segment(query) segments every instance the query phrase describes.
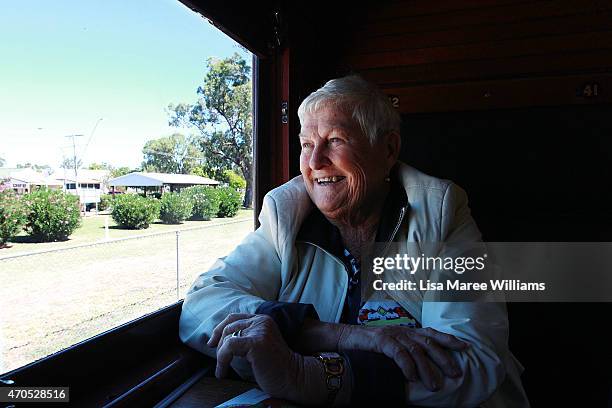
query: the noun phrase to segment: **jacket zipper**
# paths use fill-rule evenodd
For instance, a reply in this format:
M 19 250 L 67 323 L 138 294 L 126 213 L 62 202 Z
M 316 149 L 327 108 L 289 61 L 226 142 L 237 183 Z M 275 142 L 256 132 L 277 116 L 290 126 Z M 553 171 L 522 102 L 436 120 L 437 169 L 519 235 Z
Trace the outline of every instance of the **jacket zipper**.
M 396 224 L 394 229 L 383 251 L 383 255 L 385 255 L 386 254 L 398 231 L 404 218 L 406 211 L 406 207 L 402 207 L 400 211 L 400 213 L 398 221 Z

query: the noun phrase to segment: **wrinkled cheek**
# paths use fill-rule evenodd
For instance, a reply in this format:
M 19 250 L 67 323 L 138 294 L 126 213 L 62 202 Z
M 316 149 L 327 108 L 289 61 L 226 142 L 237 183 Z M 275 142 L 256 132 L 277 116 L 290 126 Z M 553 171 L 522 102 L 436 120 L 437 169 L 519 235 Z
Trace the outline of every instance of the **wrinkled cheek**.
M 364 170 L 360 167 L 354 167 L 351 172 L 351 179 L 349 184 L 348 193 L 349 193 L 347 198 L 349 202 L 348 201 L 349 210 L 353 210 L 357 209 L 358 205 L 362 202 L 367 190 L 367 184 Z

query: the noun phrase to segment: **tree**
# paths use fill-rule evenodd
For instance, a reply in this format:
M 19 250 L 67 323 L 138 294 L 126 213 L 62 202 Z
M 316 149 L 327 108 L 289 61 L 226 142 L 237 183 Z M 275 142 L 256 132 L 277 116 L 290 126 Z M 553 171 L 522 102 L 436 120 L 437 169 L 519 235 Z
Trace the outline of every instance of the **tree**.
M 157 172 L 177 174 L 189 174 L 192 168 L 196 167 L 202 159 L 202 153 L 199 149 L 196 142 L 179 133 L 176 133 L 169 136 L 147 141 L 143 149 L 144 159 L 142 165 L 144 170 Z
M 195 175 L 202 177 L 211 178 L 208 174 L 207 168 L 203 165 L 199 165 L 195 166 L 191 169 L 190 174 Z M 212 177 L 216 180 L 219 180 L 214 177 Z
M 60 168 L 67 169 L 74 169 L 75 167 L 74 162 L 75 164 L 74 158 L 65 158 L 62 162 L 60 166 Z M 81 168 L 82 164 L 82 160 L 78 159 L 76 159 L 76 169 Z
M 182 103 L 169 106 L 170 126 L 191 128 L 197 130 L 200 138 L 199 143 L 206 159 L 206 164 L 216 175 L 226 170 L 238 170 L 247 182 L 243 205 L 249 208 L 252 204 L 252 121 L 250 68 L 240 55 L 235 54 L 231 57 L 223 59 L 208 58 L 207 69 L 202 85 L 197 89 L 198 99 L 195 104 Z
M 133 170 L 124 166 L 125 167 L 114 168 L 116 169 L 111 169 L 110 173 L 110 177 L 112 178 L 116 178 L 130 173 L 139 169 Z
M 0 167 L 3 167 L 6 162 L 4 158 L 0 157 Z
M 111 165 L 105 162 L 99 163 L 93 162 L 95 163 L 91 163 L 88 167 L 89 170 L 112 170 L 113 168 Z
M 49 165 L 45 164 L 43 165 L 33 164 L 29 162 L 25 162 L 27 163 L 18 163 L 16 168 L 21 169 L 30 168 L 38 172 L 41 172 L 46 174 L 47 175 L 53 174 L 53 170 Z

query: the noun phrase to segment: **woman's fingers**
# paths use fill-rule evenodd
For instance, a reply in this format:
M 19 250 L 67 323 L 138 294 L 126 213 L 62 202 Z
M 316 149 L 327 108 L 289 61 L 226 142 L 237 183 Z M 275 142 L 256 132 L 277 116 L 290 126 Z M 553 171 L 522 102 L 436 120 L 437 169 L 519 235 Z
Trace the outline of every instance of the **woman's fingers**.
M 464 350 L 469 347 L 469 343 L 465 342 L 454 336 L 449 334 L 438 331 L 430 327 L 418 330 L 421 335 L 429 337 L 436 341 L 440 345 L 453 350 L 460 351 Z
M 247 337 L 229 337 L 224 341 L 222 346 L 217 349 L 217 361 L 215 375 L 218 378 L 224 378 L 227 374 L 231 362 L 234 356 L 244 356 L 250 351 L 251 340 Z
M 419 335 L 411 335 L 411 340 L 415 341 L 425 351 L 429 357 L 442 371 L 447 377 L 455 378 L 460 376 L 462 374 L 458 365 L 449 353 L 441 347 L 430 337 Z
M 210 338 L 206 344 L 210 347 L 216 347 L 220 340 L 224 329 L 227 325 L 235 321 L 248 318 L 254 316 L 251 314 L 235 313 L 231 313 L 222 321 L 214 328 Z
M 441 387 L 442 381 L 442 377 L 438 370 L 420 346 L 415 342 L 406 336 L 401 336 L 397 339 L 410 354 L 415 363 L 418 374 L 426 388 L 432 391 L 436 391 Z
M 393 338 L 389 337 L 382 342 L 381 347 L 381 351 L 395 362 L 401 370 L 405 378 L 411 381 L 416 381 L 418 378 L 416 366 L 414 361 L 411 355 L 407 349 Z
M 226 339 L 231 336 L 236 332 L 240 330 L 243 330 L 250 326 L 251 322 L 251 318 L 247 318 L 232 322 L 226 325 L 223 330 L 219 341 L 216 347 L 221 347 Z

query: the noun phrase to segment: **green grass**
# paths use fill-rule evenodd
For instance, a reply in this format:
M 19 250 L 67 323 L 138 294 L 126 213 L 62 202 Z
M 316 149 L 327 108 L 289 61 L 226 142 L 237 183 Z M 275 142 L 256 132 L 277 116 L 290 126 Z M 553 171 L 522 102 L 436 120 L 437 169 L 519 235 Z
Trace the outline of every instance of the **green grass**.
M 110 230 L 111 238 L 120 238 L 134 235 L 141 237 L 127 240 L 100 242 L 104 237 L 104 217 L 87 217 L 69 241 L 43 244 L 18 243 L 11 248 L 0 249 L 0 373 L 10 370 L 38 359 L 176 301 L 177 268 L 177 238 L 175 234 L 155 234 L 179 230 L 179 297 L 183 297 L 195 278 L 210 267 L 217 258 L 227 255 L 253 228 L 252 210 L 244 210 L 235 218 L 187 222 L 180 225 L 153 224 L 148 230 Z M 34 254 L 18 257 L 1 257 L 10 252 L 34 252 Z M 59 244 L 61 251 L 37 253 L 41 248 L 50 249 Z M 95 245 L 73 247 L 87 242 L 100 243 Z
M 159 221 L 150 225 L 148 229 L 134 230 L 126 229 L 118 227 L 110 215 L 106 214 L 83 216 L 81 225 L 66 241 L 42 243 L 32 242 L 30 238 L 23 231 L 17 236 L 10 240 L 6 248 L 0 248 L 0 259 L 7 256 L 17 255 L 25 253 L 35 252 L 53 249 L 65 248 L 83 244 L 93 243 L 105 240 L 105 221 L 108 217 L 109 232 L 108 230 L 108 239 L 113 239 L 175 231 L 205 226 L 213 226 L 239 220 L 253 219 L 253 209 L 241 209 L 235 217 L 229 218 L 215 218 L 209 221 L 186 221 L 180 224 L 164 224 Z

